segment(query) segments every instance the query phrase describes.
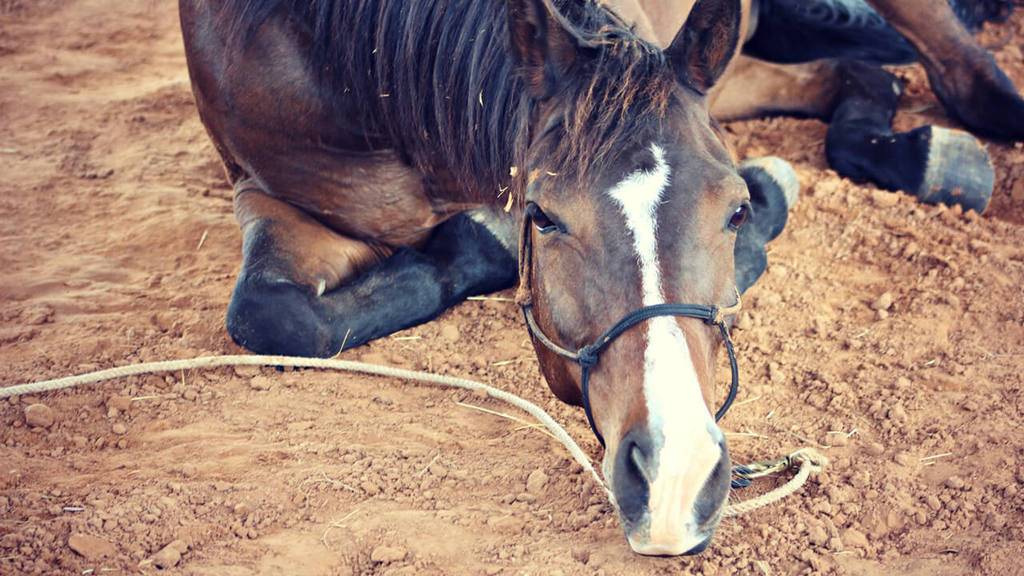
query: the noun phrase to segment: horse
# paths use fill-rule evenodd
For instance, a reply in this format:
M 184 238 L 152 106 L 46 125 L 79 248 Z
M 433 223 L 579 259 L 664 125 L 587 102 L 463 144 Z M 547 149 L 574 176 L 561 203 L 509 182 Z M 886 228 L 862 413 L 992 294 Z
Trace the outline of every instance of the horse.
M 235 189 L 234 207 L 243 235 L 243 263 L 228 311 L 227 328 L 234 341 L 255 352 L 324 357 L 430 319 L 468 296 L 503 289 L 521 279 L 541 369 L 556 397 L 585 406 L 605 447 L 602 469 L 616 498 L 627 541 L 639 554 L 693 554 L 706 547 L 723 513 L 732 478 L 727 444 L 708 407 L 714 396 L 714 357 L 738 297 L 733 255 L 739 233 L 763 244 L 781 230 L 793 193 L 755 167 L 745 182 L 704 102 L 738 48 L 741 10 L 738 0 L 700 0 L 679 35 L 663 51 L 640 37 L 614 13 L 594 3 L 554 3 L 550 0 L 428 0 L 410 3 L 393 0 L 180 0 L 180 15 L 196 106 Z M 649 311 L 660 304 L 659 316 L 626 327 L 581 369 L 539 339 L 577 350 L 636 308 Z
M 183 36 L 196 107 L 234 188 L 234 210 L 243 235 L 242 264 L 225 321 L 232 340 L 257 353 L 326 357 L 431 319 L 467 297 L 515 286 L 545 380 L 558 399 L 581 406 L 605 450 L 602 462 L 629 545 L 638 553 L 656 555 L 698 553 L 708 545 L 721 518 L 730 485 L 730 452 L 713 415 L 716 351 L 724 344 L 732 357 L 727 327 L 743 293 L 765 270 L 767 244 L 781 233 L 800 190 L 794 171 L 776 157 L 735 163 L 709 108 L 748 33 L 751 11 L 741 0 L 699 0 L 664 44 L 626 17 L 628 0 L 613 7 L 562 0 L 179 0 Z

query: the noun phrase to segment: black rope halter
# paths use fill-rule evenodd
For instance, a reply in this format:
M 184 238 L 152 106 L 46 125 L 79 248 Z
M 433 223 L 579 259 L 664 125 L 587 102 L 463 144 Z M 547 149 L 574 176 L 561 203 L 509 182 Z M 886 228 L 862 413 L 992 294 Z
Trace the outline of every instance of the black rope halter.
M 677 303 L 660 304 L 641 308 L 629 313 L 593 342 L 574 351 L 559 345 L 546 335 L 537 323 L 532 311 L 530 276 L 532 264 L 532 236 L 530 228 L 531 218 L 527 212 L 522 226 L 519 254 L 520 283 L 517 300 L 521 307 L 531 337 L 556 354 L 573 361 L 581 367 L 581 382 L 583 406 L 589 425 L 603 448 L 605 441 L 596 424 L 591 407 L 589 389 L 590 372 L 599 361 L 601 353 L 615 340 L 631 328 L 653 318 L 666 316 L 695 318 L 718 328 L 728 355 L 731 371 L 731 383 L 727 397 L 715 415 L 716 423 L 726 414 L 736 397 L 739 386 L 739 372 L 733 344 L 725 320 L 738 313 L 741 307 L 741 300 L 737 289 L 736 294 L 736 303 L 727 307 Z

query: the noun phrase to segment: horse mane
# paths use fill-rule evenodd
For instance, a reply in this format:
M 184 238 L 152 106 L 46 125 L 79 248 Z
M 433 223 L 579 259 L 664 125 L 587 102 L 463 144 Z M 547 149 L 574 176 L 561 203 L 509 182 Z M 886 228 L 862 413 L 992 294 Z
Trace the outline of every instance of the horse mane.
M 247 43 L 269 17 L 282 14 L 308 31 L 311 40 L 309 60 L 340 107 L 355 111 L 351 117 L 365 119 L 368 140 L 397 150 L 406 160 L 429 177 L 451 178 L 476 196 L 470 199 L 490 203 L 507 190 L 519 197 L 528 177 L 523 169 L 534 105 L 516 68 L 507 27 L 505 0 L 225 0 L 220 15 L 230 42 Z M 548 157 L 548 173 L 583 178 L 590 166 L 609 161 L 643 122 L 664 117 L 676 81 L 661 51 L 639 37 L 611 13 L 591 0 L 544 0 L 588 54 L 556 96 L 567 103 L 563 137 Z

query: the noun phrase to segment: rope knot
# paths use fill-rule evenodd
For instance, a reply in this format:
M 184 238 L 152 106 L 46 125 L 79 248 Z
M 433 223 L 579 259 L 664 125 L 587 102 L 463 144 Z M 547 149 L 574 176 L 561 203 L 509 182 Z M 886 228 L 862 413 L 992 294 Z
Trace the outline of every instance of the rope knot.
M 809 467 L 809 473 L 816 474 L 822 472 L 829 462 L 828 458 L 816 450 L 808 447 L 809 448 L 803 448 L 789 455 L 789 459 L 793 462 L 804 464 Z
M 595 347 L 591 345 L 587 345 L 580 349 L 577 353 L 577 361 L 580 366 L 585 369 L 593 368 L 598 362 L 599 358 L 598 353 Z

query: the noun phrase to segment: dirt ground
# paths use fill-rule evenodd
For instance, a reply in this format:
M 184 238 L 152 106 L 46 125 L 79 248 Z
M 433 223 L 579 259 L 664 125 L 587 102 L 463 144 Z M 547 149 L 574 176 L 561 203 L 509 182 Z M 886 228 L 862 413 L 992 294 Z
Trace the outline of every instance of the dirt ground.
M 774 153 L 795 162 L 805 191 L 785 234 L 772 246 L 770 271 L 750 293 L 736 338 L 745 384 L 724 425 L 737 461 L 772 457 L 802 446 L 820 446 L 833 460 L 826 474 L 780 505 L 725 523 L 710 550 L 698 558 L 649 559 L 631 554 L 608 505 L 556 442 L 534 429 L 457 403 L 508 412 L 510 408 L 476 396 L 378 379 L 309 371 L 226 370 L 133 378 L 39 397 L 0 402 L 0 574 L 154 573 L 158 563 L 179 574 L 801 574 L 1023 574 L 1024 543 L 1024 376 L 1024 148 L 990 143 L 998 177 L 996 195 L 986 216 L 963 214 L 842 180 L 824 166 L 823 123 L 774 118 L 726 126 L 741 157 Z M 169 0 L 0 0 L 0 384 L 7 385 L 134 362 L 236 352 L 222 321 L 239 262 L 240 240 L 220 165 L 194 112 L 177 25 L 176 3 Z M 466 302 L 441 319 L 342 355 L 348 358 L 478 378 L 520 394 L 550 410 L 597 459 L 599 452 L 580 410 L 559 404 L 545 387 L 513 304 L 490 300 Z M 986 31 L 984 39 L 1019 86 L 1024 86 L 1023 9 L 1007 24 Z M 900 71 L 911 83 L 898 123 L 903 129 L 929 122 L 948 124 L 917 68 Z M 771 487 L 771 481 L 736 496 L 744 498 Z

